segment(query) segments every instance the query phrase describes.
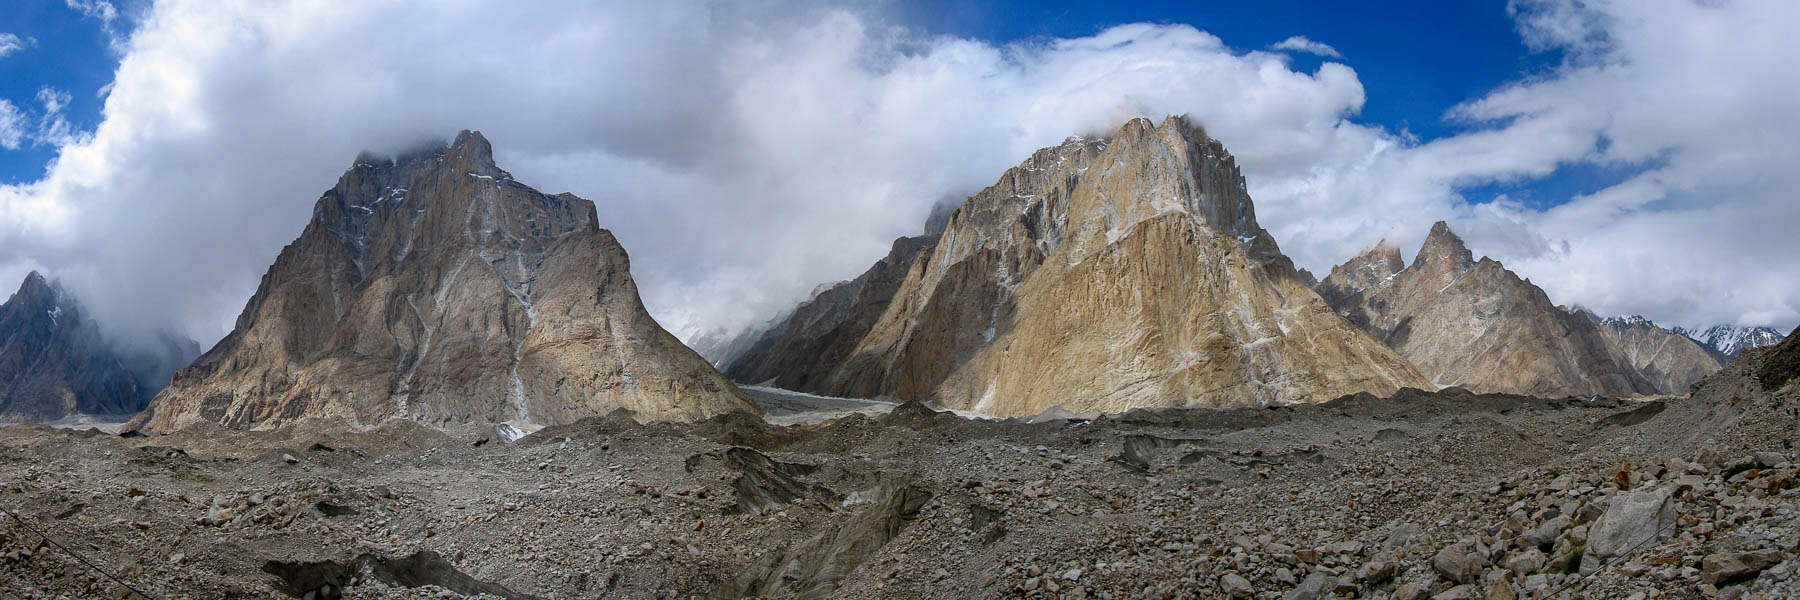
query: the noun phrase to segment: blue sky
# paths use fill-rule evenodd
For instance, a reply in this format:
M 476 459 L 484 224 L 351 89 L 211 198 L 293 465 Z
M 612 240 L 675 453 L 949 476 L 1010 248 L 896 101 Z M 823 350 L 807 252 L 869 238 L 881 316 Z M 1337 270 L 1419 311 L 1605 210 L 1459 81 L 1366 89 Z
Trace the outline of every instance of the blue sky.
M 119 59 L 109 48 L 111 37 L 102 21 L 60 0 L 20 0 L 0 4 L 0 33 L 14 34 L 24 46 L 0 58 L 0 99 L 5 99 L 35 119 L 42 114 L 43 107 L 37 98 L 40 90 L 46 87 L 69 93 L 70 103 L 62 114 L 78 131 L 90 131 L 98 125 L 103 99 L 99 91 L 109 83 Z M 42 176 L 46 163 L 56 155 L 54 145 L 25 141 L 16 149 L 0 149 L 0 182 L 14 183 L 34 180 Z M 123 25 L 123 21 L 115 21 L 115 27 Z
M 1525 74 L 1538 73 L 1560 60 L 1559 52 L 1530 52 L 1522 43 L 1504 3 L 1409 0 L 1370 3 L 1290 0 L 1255 2 L 1159 2 L 1125 3 L 1004 1 L 976 3 L 934 0 L 900 6 L 901 17 L 930 31 L 1002 42 L 1087 36 L 1118 24 L 1140 22 L 1188 24 L 1221 37 L 1228 44 L 1244 50 L 1261 50 L 1297 34 L 1336 48 L 1355 69 L 1370 93 L 1360 119 L 1431 138 L 1453 131 L 1456 125 L 1440 118 L 1447 109 Z M 1306 54 L 1294 54 L 1294 67 L 1308 72 L 1326 59 Z
M 1128 117 L 1189 113 L 1238 157 L 1262 223 L 1297 264 L 1321 274 L 1382 238 L 1416 248 L 1433 221 L 1448 220 L 1472 247 L 1544 287 L 1552 300 L 1610 314 L 1642 314 L 1668 325 L 1746 324 L 1792 328 L 1800 314 L 1800 243 L 1783 224 L 1800 222 L 1800 119 L 1797 114 L 1800 3 L 1782 0 L 1300 2 L 1070 3 L 1026 2 L 756 3 L 460 0 L 364 3 L 187 1 L 22 0 L 0 4 L 0 31 L 21 41 L 0 59 L 0 98 L 12 108 L 0 149 L 0 280 L 37 268 L 67 281 L 112 321 L 181 328 L 204 342 L 223 334 L 277 251 L 303 227 L 318 196 L 360 150 L 391 151 L 468 128 L 486 132 L 503 167 L 539 188 L 588 196 L 633 256 L 633 269 L 651 313 L 681 336 L 742 327 L 781 313 L 820 283 L 853 277 L 921 222 L 934 203 L 971 195 L 1037 148 L 1077 133 L 1106 133 Z M 1284 42 L 1297 36 L 1332 49 L 1328 58 Z
M 922 31 L 1005 44 L 1089 36 L 1116 25 L 1140 22 L 1189 25 L 1218 36 L 1238 50 L 1261 50 L 1298 34 L 1330 46 L 1343 54 L 1340 59 L 1292 52 L 1294 69 L 1311 72 L 1327 59 L 1352 64 L 1367 90 L 1367 99 L 1356 119 L 1411 133 L 1426 140 L 1455 133 L 1464 125 L 1443 117 L 1450 108 L 1505 83 L 1550 69 L 1562 59 L 1560 51 L 1533 52 L 1525 47 L 1503 3 L 1410 0 L 1367 4 L 1325 1 L 1096 3 L 1090 2 L 963 2 L 936 0 L 895 4 L 891 19 Z M 0 96 L 36 116 L 42 109 L 35 97 L 44 86 L 69 92 L 72 100 L 64 114 L 78 131 L 91 131 L 100 121 L 101 90 L 110 83 L 119 58 L 109 47 L 111 37 L 102 21 L 61 0 L 24 0 L 0 5 L 0 30 L 33 42 L 0 61 Z M 1542 206 L 1622 180 L 1621 170 L 1577 166 L 1544 180 L 1471 187 L 1471 196 L 1514 195 Z M 41 178 L 45 164 L 56 155 L 52 144 L 25 142 L 19 149 L 0 152 L 0 182 L 19 183 Z M 141 6 L 121 2 L 114 30 L 128 31 Z
M 1220 37 L 1228 44 L 1242 50 L 1262 50 L 1297 35 L 1328 45 L 1342 57 L 1326 57 L 1300 52 L 1290 54 L 1295 69 L 1310 72 L 1327 60 L 1351 64 L 1365 86 L 1367 99 L 1355 120 L 1413 134 L 1423 142 L 1467 130 L 1470 125 L 1446 116 L 1448 110 L 1509 82 L 1545 74 L 1565 59 L 1558 49 L 1528 50 L 1504 2 L 1449 2 L 1438 0 L 1399 0 L 1384 2 L 1341 2 L 1325 0 L 1272 0 L 1260 2 L 1211 1 L 1119 3 L 1006 1 L 968 2 L 932 0 L 897 5 L 897 19 L 932 32 L 1004 43 L 1027 43 L 1049 39 L 1087 36 L 1116 25 L 1139 22 L 1187 24 Z M 1470 199 L 1490 199 L 1501 194 L 1540 209 L 1616 184 L 1640 169 L 1630 166 L 1569 165 L 1544 178 L 1470 185 L 1463 190 Z

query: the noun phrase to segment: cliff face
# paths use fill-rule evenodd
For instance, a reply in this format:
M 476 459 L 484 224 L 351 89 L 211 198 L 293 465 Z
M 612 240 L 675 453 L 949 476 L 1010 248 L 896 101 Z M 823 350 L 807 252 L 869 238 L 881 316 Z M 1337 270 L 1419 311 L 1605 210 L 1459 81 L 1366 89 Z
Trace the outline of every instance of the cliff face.
M 1585 310 L 1577 313 L 1594 319 L 1612 343 L 1616 344 L 1633 366 L 1663 394 L 1686 394 L 1693 384 L 1719 370 L 1722 366 L 1707 350 L 1691 339 L 1663 328 L 1651 321 L 1638 316 L 1599 318 Z
M 1335 269 L 1319 286 L 1323 296 L 1333 301 L 1336 310 L 1397 350 L 1439 386 L 1463 386 L 1477 392 L 1515 393 L 1540 396 L 1653 394 L 1661 391 L 1634 366 L 1632 360 L 1590 319 L 1569 313 L 1552 304 L 1543 290 L 1507 270 L 1498 262 L 1485 257 L 1478 261 L 1444 222 L 1436 223 L 1412 264 L 1394 271 L 1396 251 L 1385 243 Z
M 493 163 L 489 143 L 477 133 L 464 132 L 451 144 L 391 160 L 361 157 L 315 205 L 312 221 L 275 261 L 229 335 L 182 372 L 131 425 L 162 431 L 205 420 L 236 428 L 272 428 L 314 417 L 366 423 L 398 417 L 435 425 L 514 420 L 553 425 L 625 407 L 649 419 L 697 419 L 728 410 L 756 410 L 733 385 L 663 329 L 644 310 L 629 271 L 629 259 L 611 233 L 598 227 L 593 203 L 569 194 L 545 195 L 519 183 Z
M 17 290 L 0 308 L 0 405 L 0 422 L 47 422 L 73 415 L 115 415 L 136 413 L 165 382 L 170 372 L 199 353 L 193 342 L 165 336 L 150 349 L 126 352 L 117 349 L 103 338 L 100 328 L 87 316 L 80 303 L 65 289 L 32 271 Z
M 788 318 L 762 335 L 754 345 L 725 366 L 724 372 L 735 381 L 750 383 L 768 383 L 777 387 L 800 390 L 821 389 L 821 385 L 855 348 L 880 316 L 903 281 L 912 263 L 937 240 L 935 236 L 916 236 L 896 239 L 888 254 L 855 279 L 835 284 L 798 306 Z
M 1073 139 L 1036 153 L 950 215 L 937 242 L 912 261 L 877 317 L 844 358 L 823 361 L 817 372 L 787 380 L 802 390 L 829 395 L 923 399 L 1003 416 L 1035 413 L 1054 405 L 1074 410 L 1119 411 L 1148 406 L 1216 406 L 1319 401 L 1354 392 L 1391 393 L 1400 387 L 1429 385 L 1403 358 L 1339 317 L 1306 285 L 1257 221 L 1233 159 L 1220 144 L 1180 117 L 1157 124 L 1138 118 L 1107 139 Z

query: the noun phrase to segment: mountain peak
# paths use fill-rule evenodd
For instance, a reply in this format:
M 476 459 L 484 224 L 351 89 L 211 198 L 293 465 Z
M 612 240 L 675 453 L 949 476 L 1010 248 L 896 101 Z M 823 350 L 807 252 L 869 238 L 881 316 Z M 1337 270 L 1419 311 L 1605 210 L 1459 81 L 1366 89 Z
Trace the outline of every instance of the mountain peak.
M 1471 253 L 1462 239 L 1452 231 L 1445 221 L 1436 221 L 1413 263 L 1414 268 L 1426 264 L 1437 264 L 1445 262 L 1458 269 L 1464 269 L 1473 265 L 1474 261 Z
M 27 275 L 22 282 L 21 291 L 30 288 L 36 288 L 41 287 L 47 289 L 51 287 L 47 279 L 36 270 L 32 270 Z
M 31 299 L 35 302 L 43 304 L 54 304 L 60 295 L 60 286 L 50 281 L 37 271 L 33 270 L 23 280 L 14 297 Z
M 491 144 L 480 131 L 466 129 L 459 132 L 449 147 L 452 153 L 459 153 L 465 151 L 471 152 L 475 158 L 488 164 L 493 164 Z
M 356 156 L 351 171 L 363 168 L 383 169 L 393 167 L 411 167 L 431 161 L 446 162 L 451 168 L 478 176 L 511 176 L 497 167 L 493 157 L 491 144 L 479 131 L 462 130 L 448 143 L 439 138 L 390 155 L 372 151 L 363 151 Z
M 521 420 L 530 423 L 561 423 L 623 407 L 647 419 L 696 419 L 731 410 L 756 410 L 740 392 L 647 315 L 629 272 L 629 257 L 609 232 L 598 228 L 594 204 L 571 194 L 547 195 L 518 182 L 494 165 L 490 143 L 476 131 L 461 131 L 449 144 L 440 139 L 390 159 L 363 159 L 316 201 L 313 219 L 276 259 L 229 335 L 167 387 L 130 427 L 164 431 L 204 421 L 235 428 L 273 428 L 315 417 L 370 423 L 396 417 L 439 426 Z
M 1365 256 L 1378 259 L 1387 264 L 1394 265 L 1394 271 L 1404 268 L 1404 262 L 1399 249 L 1396 245 L 1384 237 L 1364 252 Z
M 1210 229 L 1239 240 L 1247 250 L 1266 237 L 1258 224 L 1245 181 L 1230 152 L 1218 140 L 1208 137 L 1201 125 L 1184 115 L 1166 117 L 1159 126 L 1144 118 L 1133 119 L 1120 128 L 1105 150 L 1108 161 L 1122 168 L 1108 186 L 1122 186 L 1104 196 L 1110 204 L 1102 209 L 1107 232 L 1130 230 L 1139 221 L 1173 212 L 1187 212 Z M 1261 259 L 1273 259 L 1278 252 L 1271 240 L 1264 252 L 1257 253 Z

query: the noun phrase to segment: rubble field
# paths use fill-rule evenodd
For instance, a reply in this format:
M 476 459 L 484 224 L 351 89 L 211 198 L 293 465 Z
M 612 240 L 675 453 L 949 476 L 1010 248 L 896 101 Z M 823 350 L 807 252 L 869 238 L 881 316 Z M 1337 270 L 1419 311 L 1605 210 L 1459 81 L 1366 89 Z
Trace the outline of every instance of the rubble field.
M 1800 488 L 1794 448 L 1800 397 L 1795 384 L 1771 391 L 1757 378 L 1764 359 L 1752 353 L 1682 396 L 1656 400 L 1560 399 L 1406 390 L 1390 398 L 1355 395 L 1322 404 L 1225 410 L 1142 410 L 1090 419 L 1069 415 L 1026 422 L 966 419 L 913 402 L 895 407 L 756 391 L 774 424 L 740 413 L 691 424 L 639 424 L 623 414 L 545 428 L 512 443 L 485 427 L 445 432 L 398 420 L 365 429 L 311 422 L 268 433 L 199 428 L 145 438 L 24 424 L 0 429 L 0 504 L 25 522 L 0 515 L 0 598 L 134 598 L 138 596 L 40 537 L 42 533 L 152 598 L 959 598 L 1423 598 L 1800 598 Z

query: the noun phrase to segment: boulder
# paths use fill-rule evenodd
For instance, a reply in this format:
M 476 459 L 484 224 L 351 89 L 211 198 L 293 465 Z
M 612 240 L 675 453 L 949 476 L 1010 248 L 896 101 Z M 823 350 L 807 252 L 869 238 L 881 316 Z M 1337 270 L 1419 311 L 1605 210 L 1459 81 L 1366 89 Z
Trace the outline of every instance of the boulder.
M 1430 596 L 1430 587 L 1424 584 L 1413 582 L 1409 582 L 1397 586 L 1392 596 L 1393 600 L 1424 600 Z
M 1536 548 L 1532 548 L 1514 555 L 1507 559 L 1506 568 L 1516 576 L 1523 577 L 1542 571 L 1548 561 L 1548 557 Z
M 1715 586 L 1751 576 L 1782 562 L 1784 554 L 1775 550 L 1758 550 L 1756 551 L 1722 553 L 1705 556 L 1702 561 L 1701 578 L 1704 582 Z
M 1786 462 L 1786 457 L 1780 453 L 1764 451 L 1766 452 L 1756 452 L 1753 456 L 1754 461 L 1758 467 L 1766 469 L 1770 468 L 1774 468 Z
M 1611 504 L 1588 532 L 1586 548 L 1580 567 L 1580 574 L 1589 575 L 1607 565 L 1624 559 L 1670 533 L 1677 517 L 1672 496 L 1673 488 L 1665 487 L 1656 490 L 1641 492 L 1618 492 Z
M 1320 572 L 1314 572 L 1303 580 L 1298 585 L 1283 596 L 1283 600 L 1317 600 L 1323 597 L 1327 590 L 1332 586 L 1333 582 L 1331 578 Z
M 1433 569 L 1444 578 L 1459 584 L 1465 584 L 1474 581 L 1483 570 L 1482 562 L 1466 543 L 1456 543 L 1442 549 L 1432 559 L 1431 564 Z
M 1221 592 L 1232 598 L 1247 598 L 1253 594 L 1253 589 L 1249 581 L 1236 573 L 1228 573 L 1219 578 L 1219 585 Z

